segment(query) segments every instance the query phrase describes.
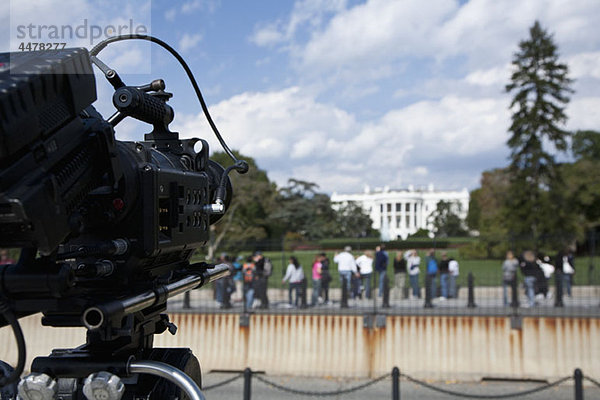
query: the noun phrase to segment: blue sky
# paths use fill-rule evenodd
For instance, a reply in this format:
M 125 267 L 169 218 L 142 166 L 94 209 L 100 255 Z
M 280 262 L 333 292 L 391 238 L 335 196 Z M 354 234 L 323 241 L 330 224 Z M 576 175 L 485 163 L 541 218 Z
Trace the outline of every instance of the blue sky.
M 373 0 L 221 1 L 215 0 L 102 2 L 95 0 L 40 1 L 23 4 L 14 0 L 0 7 L 5 50 L 18 44 L 13 27 L 24 21 L 40 24 L 77 24 L 84 18 L 100 26 L 132 18 L 147 25 L 151 33 L 171 44 L 182 53 L 194 71 L 214 117 L 230 145 L 255 159 L 280 186 L 292 177 L 316 182 L 325 193 L 362 191 L 364 186 L 397 188 L 433 184 L 442 189 L 476 188 L 482 171 L 506 165 L 510 98 L 502 91 L 510 75 L 510 61 L 519 41 L 528 36 L 528 29 L 537 18 L 554 35 L 563 62 L 569 64 L 576 91 L 569 106 L 569 129 L 600 129 L 600 6 L 597 1 L 439 0 Z M 171 104 L 177 112 L 174 127 L 185 137 L 201 136 L 218 149 L 183 72 L 163 50 L 137 43 L 118 44 L 100 57 L 123 74 L 128 84 L 143 84 L 157 77 L 164 78 L 174 97 Z M 144 124 L 131 121 L 118 126 L 117 137 L 123 140 L 140 140 L 148 129 Z M 110 86 L 99 79 L 97 108 L 107 117 L 112 111 Z M 81 41 L 70 41 L 69 45 L 90 45 Z

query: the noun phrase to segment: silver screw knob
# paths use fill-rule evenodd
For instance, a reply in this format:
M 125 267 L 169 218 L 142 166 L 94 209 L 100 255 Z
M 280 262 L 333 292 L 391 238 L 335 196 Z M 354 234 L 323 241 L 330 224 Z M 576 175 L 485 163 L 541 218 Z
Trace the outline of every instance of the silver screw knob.
M 32 373 L 21 379 L 18 385 L 18 393 L 20 398 L 24 400 L 50 400 L 55 399 L 58 388 L 56 381 L 46 374 L 40 373 Z
M 118 376 L 102 370 L 101 372 L 90 374 L 85 380 L 83 388 L 83 393 L 88 400 L 120 400 L 124 393 L 125 387 Z

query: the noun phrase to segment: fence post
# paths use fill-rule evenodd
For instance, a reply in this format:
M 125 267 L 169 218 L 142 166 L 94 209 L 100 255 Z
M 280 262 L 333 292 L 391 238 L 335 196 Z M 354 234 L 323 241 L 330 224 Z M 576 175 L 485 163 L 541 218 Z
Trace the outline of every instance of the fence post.
M 342 292 L 341 304 L 340 307 L 343 308 L 348 308 L 348 291 L 347 287 L 348 283 L 345 276 L 342 275 L 342 280 L 341 278 L 342 286 L 341 288 Z
M 186 309 L 190 309 L 191 307 L 190 295 L 190 291 L 186 291 L 188 292 L 185 292 L 183 302 L 183 308 Z
M 426 274 L 425 281 L 425 299 L 424 308 L 432 308 L 433 306 L 431 300 L 432 300 L 431 285 L 431 280 L 432 278 L 430 274 Z
M 390 308 L 389 300 L 390 294 L 390 290 L 389 279 L 387 273 L 384 277 L 384 286 L 383 295 L 382 308 Z
M 511 296 L 512 300 L 510 304 L 512 308 L 518 308 L 520 305 L 518 291 L 518 280 L 515 271 L 515 275 L 513 278 L 511 282 Z
M 400 400 L 400 371 L 398 367 L 394 367 L 392 370 L 392 400 Z
M 466 305 L 470 308 L 475 308 L 476 306 L 475 302 L 474 287 L 474 279 L 473 275 L 470 271 L 468 274 L 468 305 Z
M 559 269 L 558 268 L 555 272 L 555 284 L 556 288 L 555 307 L 562 307 L 564 306 L 563 301 L 563 275 L 561 270 Z
M 578 368 L 574 370 L 574 374 L 575 386 L 574 388 L 575 392 L 575 400 L 583 400 L 584 398 L 583 383 L 583 375 L 582 370 Z
M 300 307 L 304 309 L 305 307 L 306 309 L 308 305 L 307 300 L 307 280 L 305 277 L 301 282 L 301 305 Z
M 251 400 L 251 389 L 252 371 L 249 367 L 244 370 L 244 385 L 243 400 Z

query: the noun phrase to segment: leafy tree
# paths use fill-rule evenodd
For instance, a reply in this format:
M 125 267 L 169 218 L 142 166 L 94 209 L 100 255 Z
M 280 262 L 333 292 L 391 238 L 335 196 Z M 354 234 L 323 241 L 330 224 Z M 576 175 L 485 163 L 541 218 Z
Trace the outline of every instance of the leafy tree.
M 591 228 L 600 225 L 600 181 L 597 177 L 600 170 L 600 133 L 595 131 L 578 131 L 574 134 L 572 142 L 572 152 L 577 161 L 563 164 L 561 170 L 565 183 L 568 204 L 577 214 L 577 225 L 580 229 L 578 233 L 579 238 L 582 238 L 584 228 Z
M 571 149 L 574 157 L 579 160 L 583 159 L 600 161 L 600 132 L 588 130 L 583 131 L 577 131 L 573 136 Z
M 434 231 L 438 237 L 459 236 L 463 236 L 467 233 L 464 227 L 464 221 L 460 218 L 458 214 L 461 210 L 461 205 L 458 203 L 440 200 L 437 204 L 436 209 L 432 213 Z
M 507 239 L 510 235 L 505 226 L 506 215 L 511 213 L 506 207 L 508 192 L 510 184 L 510 177 L 508 169 L 499 169 L 488 171 L 483 171 L 481 179 L 481 187 L 471 192 L 471 197 L 467 221 L 470 228 L 478 231 L 480 235 L 479 238 L 480 243 L 475 246 L 478 252 L 485 252 L 478 255 L 483 258 L 492 257 L 500 257 L 512 244 L 507 243 Z
M 271 217 L 274 226 L 277 226 L 276 230 L 282 233 L 291 232 L 295 232 L 300 234 L 305 238 L 311 240 L 320 239 L 333 236 L 336 230 L 336 219 L 335 212 L 332 207 L 329 196 L 325 194 L 317 192 L 318 187 L 315 183 L 294 179 L 288 179 L 288 186 L 279 189 L 277 200 L 278 207 Z
M 210 227 L 211 238 L 208 247 L 208 258 L 212 259 L 218 248 L 222 245 L 224 240 L 231 241 L 243 241 L 264 239 L 270 235 L 269 213 L 275 205 L 276 185 L 269 180 L 266 173 L 258 167 L 254 159 L 241 155 L 237 152 L 234 152 L 237 158 L 245 159 L 249 165 L 249 170 L 245 175 L 240 175 L 234 172 L 229 175 L 231 179 L 233 188 L 233 198 L 226 213 L 220 221 Z M 210 158 L 225 167 L 233 164 L 231 160 L 224 152 L 217 152 Z
M 558 229 L 570 230 L 569 219 L 565 212 L 564 186 L 552 152 L 553 148 L 559 151 L 566 151 L 570 133 L 562 128 L 566 121 L 565 106 L 569 102 L 570 84 L 567 65 L 559 62 L 557 49 L 552 36 L 536 21 L 529 31 L 531 37 L 519 43 L 519 51 L 515 54 L 512 62 L 514 69 L 510 82 L 506 87 L 506 91 L 514 95 L 510 107 L 513 112 L 510 128 L 511 136 L 508 142 L 511 152 L 510 174 L 511 180 L 507 205 L 511 212 L 507 214 L 507 228 L 514 233 L 531 235 L 534 241 L 533 245 L 537 248 L 538 240 Z
M 341 205 L 336 210 L 336 222 L 338 231 L 337 234 L 338 237 L 353 238 L 372 236 L 375 232 L 372 228 L 372 221 L 369 215 L 365 213 L 361 206 L 357 203 L 351 201 Z

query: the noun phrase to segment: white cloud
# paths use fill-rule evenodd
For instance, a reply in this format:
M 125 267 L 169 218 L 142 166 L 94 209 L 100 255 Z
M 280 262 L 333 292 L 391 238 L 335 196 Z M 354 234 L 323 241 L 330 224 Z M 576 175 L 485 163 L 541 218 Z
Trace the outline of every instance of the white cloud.
M 472 85 L 485 86 L 502 86 L 506 84 L 510 79 L 511 71 L 511 65 L 508 64 L 503 67 L 496 67 L 484 70 L 479 69 L 471 72 L 464 78 L 465 82 Z
M 295 3 L 289 18 L 285 21 L 279 20 L 273 22 L 258 24 L 249 40 L 259 46 L 268 46 L 292 40 L 294 37 L 302 28 L 307 27 L 312 30 L 319 29 L 324 22 L 326 16 L 344 10 L 346 6 L 346 0 L 300 0 Z
M 218 8 L 220 4 L 220 0 L 194 0 L 188 1 L 183 3 L 181 7 L 181 12 L 184 14 L 188 14 L 193 12 L 197 10 L 206 11 L 210 13 L 214 12 Z
M 584 97 L 582 98 L 575 98 L 570 102 L 566 111 L 569 118 L 567 126 L 569 130 L 600 130 L 600 113 L 597 112 L 600 110 L 600 97 Z
M 498 81 L 503 71 L 498 65 L 508 65 L 520 39 L 525 38 L 534 20 L 539 19 L 556 37 L 562 55 L 569 56 L 580 51 L 595 49 L 600 43 L 600 9 L 594 1 L 578 0 L 568 2 L 548 0 L 531 2 L 516 0 L 473 0 L 461 5 L 456 1 L 432 0 L 425 5 L 419 0 L 390 1 L 386 0 L 369 0 L 349 8 L 345 6 L 333 7 L 324 12 L 322 1 L 311 2 L 321 7 L 300 7 L 310 2 L 297 2 L 288 19 L 264 22 L 255 31 L 252 40 L 259 45 L 281 45 L 281 49 L 289 52 L 293 65 L 300 76 L 320 77 L 328 84 L 381 79 L 395 73 L 398 65 L 408 61 L 437 63 L 455 58 L 464 58 L 464 64 L 471 70 L 487 71 L 491 76 L 471 75 L 469 84 L 484 85 L 488 77 Z M 312 20 L 307 16 L 313 16 L 310 34 L 304 36 L 299 28 Z M 382 72 L 373 74 L 374 69 Z M 443 74 L 443 70 L 435 73 Z
M 165 19 L 170 22 L 174 22 L 177 14 L 177 9 L 173 8 L 168 10 L 165 13 Z
M 376 121 L 360 122 L 353 115 L 334 106 L 316 101 L 311 95 L 296 86 L 279 91 L 241 94 L 211 107 L 211 113 L 230 146 L 259 160 L 259 165 L 269 171 L 271 178 L 284 185 L 290 176 L 315 181 L 326 191 L 346 191 L 359 190 L 366 183 L 376 186 L 415 183 L 424 184 L 435 178 L 430 174 L 442 168 L 462 176 L 471 174 L 475 183 L 481 171 L 453 166 L 455 160 L 477 158 L 481 153 L 492 152 L 502 148 L 506 139 L 506 128 L 509 116 L 504 100 L 446 97 L 438 101 L 424 101 L 391 111 Z M 212 151 L 221 150 L 208 131 L 203 115 L 184 116 L 176 118 L 175 130 L 187 136 L 199 135 L 210 141 Z M 449 182 L 435 181 L 442 186 Z
M 195 34 L 191 35 L 187 33 L 185 33 L 182 37 L 179 42 L 179 49 L 183 52 L 184 52 L 193 48 L 202 40 L 202 35 L 199 34 Z
M 596 79 L 600 79 L 600 52 L 582 52 L 571 57 L 566 61 L 570 68 L 570 72 L 573 78 L 591 77 Z

